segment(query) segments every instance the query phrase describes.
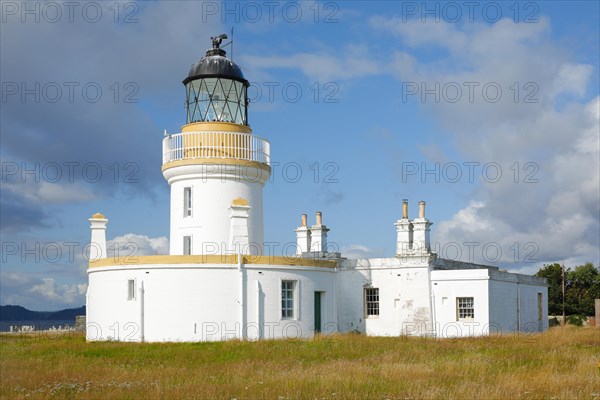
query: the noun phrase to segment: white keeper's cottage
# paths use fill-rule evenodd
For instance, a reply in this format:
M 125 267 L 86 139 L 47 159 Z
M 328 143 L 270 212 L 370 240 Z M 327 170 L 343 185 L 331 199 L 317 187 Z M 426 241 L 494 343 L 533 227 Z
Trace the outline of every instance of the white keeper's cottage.
M 328 229 L 318 211 L 314 225 L 309 225 L 305 214 L 296 230 L 297 244 L 296 257 L 286 257 L 263 253 L 263 207 L 262 190 L 271 173 L 269 141 L 253 134 L 248 122 L 247 82 L 238 66 L 229 59 L 220 45 L 225 35 L 213 38 L 213 47 L 192 68 L 184 82 L 187 101 L 187 121 L 180 133 L 167 135 L 163 140 L 163 174 L 171 188 L 170 219 L 170 255 L 107 258 L 105 230 L 108 220 L 98 212 L 91 217 L 91 240 L 96 256 L 90 260 L 87 300 L 87 340 L 152 341 L 211 341 L 235 338 L 244 339 L 311 337 L 317 333 L 354 331 L 377 336 L 421 335 L 441 337 L 469 336 L 511 331 L 541 332 L 547 329 L 547 287 L 545 279 L 502 271 L 495 267 L 441 259 L 431 251 L 429 234 L 432 223 L 425 216 L 425 202 L 420 202 L 418 218 L 410 219 L 407 200 L 403 201 L 401 218 L 396 222 L 397 244 L 395 257 L 370 259 L 346 259 L 343 254 L 327 252 Z

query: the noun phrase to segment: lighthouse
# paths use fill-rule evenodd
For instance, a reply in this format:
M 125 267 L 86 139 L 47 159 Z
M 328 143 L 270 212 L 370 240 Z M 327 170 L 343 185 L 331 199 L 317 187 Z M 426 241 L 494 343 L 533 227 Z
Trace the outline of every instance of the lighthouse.
M 183 81 L 186 92 L 186 123 L 179 133 L 167 135 L 163 140 L 163 155 L 162 172 L 170 187 L 170 255 L 241 254 L 261 255 L 263 250 L 263 199 L 262 190 L 270 175 L 270 149 L 268 140 L 254 135 L 248 121 L 248 99 L 247 92 L 249 84 L 238 65 L 228 58 L 221 44 L 227 35 L 212 37 L 212 48 L 206 51 L 206 55 L 192 66 L 188 75 Z
M 418 218 L 409 219 L 408 200 L 402 202 L 402 218 L 396 222 L 396 255 L 385 258 L 349 258 L 327 251 L 328 244 L 336 240 L 329 225 L 323 225 L 323 212 L 316 211 L 313 225 L 303 213 L 300 227 L 295 228 L 297 249 L 294 254 L 274 254 L 263 250 L 263 189 L 271 174 L 270 148 L 268 141 L 253 134 L 248 117 L 248 83 L 242 72 L 221 47 L 225 34 L 212 38 L 212 48 L 194 65 L 183 82 L 186 95 L 186 122 L 179 133 L 167 134 L 162 140 L 162 172 L 170 187 L 170 254 L 111 254 L 107 245 L 107 216 L 98 212 L 89 217 L 91 236 L 86 303 L 86 340 L 150 341 L 213 341 L 235 339 L 309 338 L 317 335 L 338 332 L 357 332 L 378 336 L 421 335 L 445 337 L 483 335 L 499 331 L 542 331 L 547 329 L 547 289 L 545 279 L 500 271 L 498 267 L 441 258 L 432 248 L 429 235 L 431 223 L 425 216 L 425 201 L 420 201 Z

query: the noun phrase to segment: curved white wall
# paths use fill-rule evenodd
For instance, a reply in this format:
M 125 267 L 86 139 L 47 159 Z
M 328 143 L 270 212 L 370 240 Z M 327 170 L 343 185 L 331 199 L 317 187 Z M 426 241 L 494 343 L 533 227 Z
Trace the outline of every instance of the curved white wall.
M 323 332 L 337 332 L 335 301 L 335 271 L 327 268 L 265 265 L 246 265 L 241 270 L 235 265 L 203 264 L 199 265 L 153 265 L 118 267 L 96 267 L 88 270 L 89 282 L 87 305 L 87 340 L 102 340 L 141 341 L 143 333 L 145 341 L 212 341 L 243 337 L 249 339 L 310 337 L 314 336 L 314 291 L 322 292 L 321 321 Z M 297 282 L 295 303 L 296 311 L 294 318 L 281 319 L 281 280 L 293 280 Z M 128 282 L 131 278 L 136 281 L 136 298 L 128 301 Z M 143 282 L 143 297 L 140 290 Z
M 167 169 L 163 173 L 171 187 L 170 226 L 170 255 L 183 255 L 183 236 L 192 236 L 192 254 L 222 254 L 234 252 L 229 244 L 230 216 L 231 212 L 229 208 L 234 199 L 241 197 L 248 201 L 250 207 L 248 224 L 249 230 L 249 242 L 259 246 L 250 246 L 250 254 L 262 254 L 263 240 L 263 202 L 262 189 L 269 176 L 268 172 L 259 168 L 228 164 L 213 164 L 209 165 L 194 165 L 180 166 Z M 192 216 L 184 215 L 184 187 L 192 187 Z

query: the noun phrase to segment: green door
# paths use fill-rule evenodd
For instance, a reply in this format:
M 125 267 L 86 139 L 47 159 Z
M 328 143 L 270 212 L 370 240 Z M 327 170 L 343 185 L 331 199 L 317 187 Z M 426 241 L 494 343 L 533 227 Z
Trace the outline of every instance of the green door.
M 322 292 L 315 291 L 314 294 L 314 330 L 315 334 L 320 333 L 322 328 L 321 323 L 321 298 Z

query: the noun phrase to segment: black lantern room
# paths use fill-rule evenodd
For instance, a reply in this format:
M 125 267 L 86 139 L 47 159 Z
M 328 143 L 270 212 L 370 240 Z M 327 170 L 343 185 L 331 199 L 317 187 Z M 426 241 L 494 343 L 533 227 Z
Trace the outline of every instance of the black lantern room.
M 238 65 L 226 57 L 226 52 L 220 46 L 223 39 L 227 39 L 227 35 L 223 34 L 217 37 L 212 37 L 212 48 L 206 52 L 206 56 L 193 65 L 188 76 L 183 82 L 186 88 L 186 97 L 187 123 L 202 122 L 228 122 L 248 126 L 247 104 L 247 90 L 249 83 L 244 77 L 242 72 Z

